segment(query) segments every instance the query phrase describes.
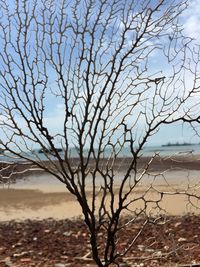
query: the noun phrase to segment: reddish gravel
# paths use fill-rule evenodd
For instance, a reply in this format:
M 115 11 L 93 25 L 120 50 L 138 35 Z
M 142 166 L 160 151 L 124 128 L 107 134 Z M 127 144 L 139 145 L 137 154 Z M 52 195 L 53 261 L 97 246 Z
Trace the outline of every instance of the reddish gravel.
M 49 219 L 42 221 L 29 221 L 17 222 L 13 221 L 0 223 L 0 267 L 8 266 L 12 267 L 31 266 L 43 267 L 48 266 L 54 267 L 58 263 L 73 267 L 90 266 L 95 266 L 93 262 L 89 260 L 78 259 L 84 256 L 90 250 L 88 233 L 84 224 L 81 220 L 65 220 L 57 221 Z M 200 262 L 200 240 L 199 236 L 200 230 L 200 216 L 191 215 L 180 217 L 168 217 L 165 224 L 161 219 L 157 225 L 148 225 L 133 247 L 123 260 L 125 262 L 132 266 L 136 263 L 144 263 L 140 266 L 161 266 L 167 264 L 168 267 L 172 263 L 185 263 Z M 122 231 L 118 248 L 123 250 L 125 242 L 133 236 L 140 227 L 142 220 L 130 226 L 126 230 Z M 103 235 L 100 235 L 100 239 L 103 245 Z

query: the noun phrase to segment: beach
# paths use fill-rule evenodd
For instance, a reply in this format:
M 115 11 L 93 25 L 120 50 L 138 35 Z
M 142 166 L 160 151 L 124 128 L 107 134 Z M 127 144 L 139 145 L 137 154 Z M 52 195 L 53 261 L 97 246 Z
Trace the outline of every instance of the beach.
M 62 219 L 77 217 L 81 216 L 81 209 L 74 196 L 67 191 L 66 186 L 50 174 L 42 172 L 32 172 L 18 178 L 9 184 L 0 186 L 0 221 L 30 219 L 45 219 L 49 218 Z M 177 190 L 182 191 L 187 189 L 189 183 L 191 188 L 195 187 L 197 194 L 200 195 L 200 190 L 198 186 L 200 179 L 199 171 L 200 167 L 198 156 L 185 158 L 181 157 L 161 159 L 156 159 L 150 167 L 150 175 L 144 175 L 136 189 L 133 192 L 132 197 L 136 198 L 145 192 L 150 185 L 153 184 L 157 190 L 165 192 Z M 164 196 L 162 203 L 162 207 L 166 210 L 169 215 L 181 215 L 190 212 L 198 213 L 198 210 L 186 205 L 187 199 L 182 195 Z M 116 192 L 123 178 L 124 171 L 128 163 L 128 159 L 116 162 L 116 171 L 115 182 Z M 88 199 L 90 199 L 91 193 L 91 181 L 88 177 L 86 188 Z M 142 169 L 149 160 L 149 158 L 142 158 L 138 166 Z M 152 190 L 148 194 L 148 198 L 152 199 L 156 198 L 156 192 Z M 96 183 L 101 185 L 101 179 Z M 155 180 L 154 175 L 158 175 Z M 139 203 L 135 204 L 140 207 Z M 172 204 L 176 202 L 176 206 Z
M 8 184 L 1 185 L 0 192 L 0 267 L 8 266 L 17 267 L 25 266 L 54 267 L 58 264 L 75 267 L 88 266 L 94 267 L 90 253 L 89 234 L 82 219 L 81 209 L 75 197 L 67 191 L 66 186 L 49 174 L 41 171 L 31 171 L 13 180 Z M 181 157 L 161 159 L 156 159 L 148 170 L 148 174 L 144 175 L 136 188 L 130 195 L 130 199 L 136 199 L 145 194 L 146 201 L 155 200 L 161 195 L 156 191 L 169 193 L 160 201 L 160 208 L 156 210 L 153 204 L 147 207 L 147 215 L 161 218 L 158 224 L 150 225 L 144 232 L 135 244 L 132 250 L 122 260 L 131 266 L 137 262 L 143 266 L 157 266 L 174 267 L 180 264 L 200 261 L 199 225 L 200 215 L 199 209 L 188 203 L 188 198 L 183 194 L 170 194 L 174 192 L 190 192 L 200 195 L 199 156 L 185 158 Z M 128 159 L 116 162 L 115 189 L 116 196 L 128 163 Z M 134 223 L 133 229 L 130 225 L 121 235 L 119 247 L 123 249 L 123 243 L 141 227 L 142 219 Z M 89 203 L 91 199 L 92 191 L 90 176 L 88 177 L 86 188 Z M 137 176 L 141 177 L 141 170 L 149 162 L 149 158 L 142 158 L 139 163 L 140 171 Z M 132 205 L 132 210 L 142 208 L 143 203 L 139 201 Z M 101 185 L 101 179 L 97 176 L 97 186 Z M 97 196 L 96 203 L 98 208 L 100 200 Z M 124 221 L 129 214 L 124 212 Z M 24 165 L 16 167 L 22 170 Z M 198 200 L 192 204 L 199 205 Z M 146 190 L 151 187 L 155 189 Z

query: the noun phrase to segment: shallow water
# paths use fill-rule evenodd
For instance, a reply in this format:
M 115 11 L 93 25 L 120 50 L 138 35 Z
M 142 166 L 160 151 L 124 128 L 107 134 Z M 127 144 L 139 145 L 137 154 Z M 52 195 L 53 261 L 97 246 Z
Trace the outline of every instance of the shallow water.
M 139 186 L 147 186 L 151 184 L 164 186 L 171 185 L 176 185 L 180 186 L 181 185 L 185 186 L 189 184 L 191 186 L 194 184 L 200 183 L 200 172 L 196 170 L 184 171 L 186 170 L 178 170 L 174 171 L 167 171 L 155 176 L 155 172 L 150 175 L 145 174 L 145 175 L 141 177 L 141 173 L 137 175 L 137 179 L 140 179 Z M 45 173 L 41 174 L 33 174 L 18 180 L 14 184 L 10 184 L 9 187 L 15 189 L 28 189 L 39 190 L 43 192 L 66 192 L 66 186 L 56 178 L 49 174 Z M 114 186 L 118 187 L 121 183 L 124 177 L 124 173 L 117 172 L 114 178 Z M 96 181 L 97 186 L 99 186 L 105 182 L 101 176 L 97 176 Z M 88 176 L 86 183 L 89 190 L 92 185 L 92 177 Z M 134 176 L 127 181 L 127 187 L 130 183 L 134 183 Z

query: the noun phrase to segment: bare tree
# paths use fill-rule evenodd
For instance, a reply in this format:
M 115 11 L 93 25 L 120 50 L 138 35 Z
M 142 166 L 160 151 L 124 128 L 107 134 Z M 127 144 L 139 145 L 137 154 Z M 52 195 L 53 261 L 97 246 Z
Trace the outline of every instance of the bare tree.
M 167 193 L 153 185 L 159 175 L 164 177 L 164 173 L 152 174 L 149 169 L 157 154 L 143 164 L 139 164 L 144 146 L 163 124 L 171 124 L 178 121 L 191 123 L 200 119 L 197 112 L 199 87 L 199 46 L 193 46 L 192 39 L 184 36 L 181 24 L 181 15 L 187 7 L 187 1 L 171 0 L 145 0 L 141 1 L 131 0 L 81 0 L 43 1 L 16 0 L 9 3 L 5 0 L 0 0 L 1 14 L 0 24 L 1 32 L 0 55 L 1 59 L 0 74 L 0 105 L 1 149 L 10 152 L 10 156 L 23 159 L 53 175 L 65 185 L 68 191 L 75 196 L 81 207 L 85 222 L 89 231 L 93 258 L 98 266 L 108 266 L 113 263 L 118 264 L 118 258 L 123 257 L 133 245 L 149 220 L 150 209 L 160 212 L 163 195 L 186 194 L 191 202 L 193 197 L 198 199 L 198 195 L 188 188 L 181 192 L 173 188 Z M 130 237 L 124 250 L 119 250 L 117 241 L 121 229 L 127 226 L 119 223 L 123 213 L 131 215 L 129 224 L 133 223 L 142 214 L 147 216 L 143 226 L 134 237 Z M 59 127 L 51 127 L 48 119 L 50 112 L 56 112 L 56 107 L 60 107 L 59 118 Z M 136 194 L 142 180 L 147 178 L 149 182 L 147 187 L 141 195 Z M 102 230 L 105 234 L 104 247 L 99 248 L 99 234 Z M 36 146 L 44 152 L 45 160 L 33 150 Z M 149 199 L 148 195 L 151 190 L 157 193 L 156 199 Z M 1 174 L 5 178 L 6 163 L 3 164 Z M 58 152 L 58 147 L 62 148 L 64 153 Z M 128 153 L 129 157 L 123 157 L 123 153 Z M 91 195 L 86 194 L 90 189 Z

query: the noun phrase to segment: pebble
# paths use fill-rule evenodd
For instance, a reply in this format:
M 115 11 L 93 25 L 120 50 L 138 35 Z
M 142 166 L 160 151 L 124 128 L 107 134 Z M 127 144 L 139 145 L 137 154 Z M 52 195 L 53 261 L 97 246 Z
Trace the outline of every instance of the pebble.
M 64 232 L 63 235 L 67 237 L 71 236 L 72 235 L 72 231 L 67 231 L 69 232 Z
M 55 267 L 66 267 L 66 265 L 61 263 L 58 263 L 53 266 Z
M 156 250 L 147 248 L 146 250 L 145 248 L 145 252 L 146 252 L 152 253 Z
M 178 242 L 183 242 L 187 241 L 187 239 L 182 237 L 181 236 L 178 240 Z
M 164 246 L 164 250 L 167 251 L 170 249 L 169 246 Z
M 63 255 L 59 258 L 64 259 L 66 259 L 64 260 L 68 259 L 68 256 L 64 255 Z
M 24 256 L 28 254 L 28 252 L 27 251 L 23 251 L 20 253 L 14 253 L 13 256 L 14 257 L 16 258 Z
M 145 247 L 144 245 L 139 245 L 137 246 L 140 251 L 144 251 Z
M 19 242 L 17 243 L 13 245 L 12 244 L 12 248 L 14 248 L 22 246 L 22 244 L 23 243 Z
M 174 227 L 176 228 L 181 225 L 181 222 L 176 222 L 178 223 L 175 223 Z
M 6 257 L 8 258 L 5 258 L 4 263 L 5 263 L 5 267 L 12 267 L 12 263 L 10 257 Z

